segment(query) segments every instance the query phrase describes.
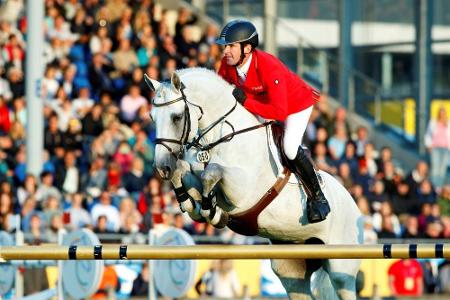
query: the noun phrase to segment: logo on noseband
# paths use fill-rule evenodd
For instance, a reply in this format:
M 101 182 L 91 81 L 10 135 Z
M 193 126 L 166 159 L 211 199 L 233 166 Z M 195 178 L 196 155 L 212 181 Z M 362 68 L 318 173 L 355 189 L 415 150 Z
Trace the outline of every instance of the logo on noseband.
M 197 161 L 201 163 L 205 163 L 209 162 L 210 158 L 209 152 L 207 151 L 199 151 L 197 154 Z

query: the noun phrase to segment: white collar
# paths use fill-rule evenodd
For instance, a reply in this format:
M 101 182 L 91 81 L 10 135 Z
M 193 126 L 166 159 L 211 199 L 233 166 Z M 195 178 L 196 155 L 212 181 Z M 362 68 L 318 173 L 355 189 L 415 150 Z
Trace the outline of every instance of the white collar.
M 252 53 L 251 53 L 247 61 L 244 65 L 240 67 L 235 67 L 237 68 L 237 72 L 241 79 L 245 80 L 247 76 L 248 70 L 249 70 L 252 58 Z

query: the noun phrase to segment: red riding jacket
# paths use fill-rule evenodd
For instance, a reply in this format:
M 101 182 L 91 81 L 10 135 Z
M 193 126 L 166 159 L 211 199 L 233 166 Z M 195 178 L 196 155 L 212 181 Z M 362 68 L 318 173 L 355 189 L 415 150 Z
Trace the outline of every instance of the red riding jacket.
M 245 93 L 247 97 L 244 106 L 251 112 L 267 119 L 274 119 L 280 121 L 284 121 L 288 115 L 299 112 L 313 105 L 318 101 L 320 94 L 306 83 L 298 76 L 289 70 L 280 60 L 268 53 L 255 49 L 252 53 L 252 58 L 246 79 L 242 86 L 239 82 L 239 77 L 235 66 L 231 66 L 227 65 L 225 58 L 222 59 L 221 66 L 218 72 L 226 81 L 242 89 Z

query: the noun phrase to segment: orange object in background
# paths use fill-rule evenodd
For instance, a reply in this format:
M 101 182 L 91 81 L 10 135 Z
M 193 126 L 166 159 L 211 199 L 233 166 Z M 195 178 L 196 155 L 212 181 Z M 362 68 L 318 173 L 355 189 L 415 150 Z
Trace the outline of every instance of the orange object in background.
M 117 275 L 113 266 L 105 266 L 103 275 L 98 291 L 90 298 L 95 299 L 106 299 L 108 296 L 108 290 L 112 290 L 115 291 L 118 285 L 118 279 Z

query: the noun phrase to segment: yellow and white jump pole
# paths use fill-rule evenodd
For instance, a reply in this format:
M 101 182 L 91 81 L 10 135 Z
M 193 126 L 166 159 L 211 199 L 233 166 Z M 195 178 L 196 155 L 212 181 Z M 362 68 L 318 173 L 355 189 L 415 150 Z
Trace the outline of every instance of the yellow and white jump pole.
M 32 246 L 8 246 L 0 247 L 0 263 L 12 260 L 113 260 L 150 260 L 187 259 L 267 259 L 271 258 L 278 259 L 363 259 L 418 258 L 450 258 L 450 244 L 388 244 L 366 245 L 290 245 L 210 245 L 176 246 L 125 245 L 72 246 L 54 246 L 50 245 Z

